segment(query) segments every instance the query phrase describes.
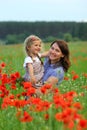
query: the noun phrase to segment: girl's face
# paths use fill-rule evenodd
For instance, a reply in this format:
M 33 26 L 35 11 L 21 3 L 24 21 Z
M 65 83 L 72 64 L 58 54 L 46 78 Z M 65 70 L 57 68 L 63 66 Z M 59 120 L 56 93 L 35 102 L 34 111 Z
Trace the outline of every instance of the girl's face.
M 37 55 L 41 50 L 41 42 L 39 41 L 35 41 L 29 48 L 30 54 Z
M 51 61 L 51 63 L 55 63 L 60 60 L 61 57 L 65 57 L 64 56 L 62 53 L 62 52 L 58 46 L 57 43 L 54 43 L 51 47 L 49 51 L 49 58 Z

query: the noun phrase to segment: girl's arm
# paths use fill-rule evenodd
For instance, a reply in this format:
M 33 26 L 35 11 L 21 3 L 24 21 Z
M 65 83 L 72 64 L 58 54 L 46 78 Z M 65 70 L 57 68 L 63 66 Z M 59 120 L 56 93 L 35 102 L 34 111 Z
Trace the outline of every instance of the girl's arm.
M 41 58 L 46 57 L 49 55 L 49 51 L 48 51 L 41 53 Z
M 30 81 L 34 86 L 36 83 L 36 81 L 33 70 L 33 67 L 31 63 L 27 63 L 28 70 L 30 75 Z

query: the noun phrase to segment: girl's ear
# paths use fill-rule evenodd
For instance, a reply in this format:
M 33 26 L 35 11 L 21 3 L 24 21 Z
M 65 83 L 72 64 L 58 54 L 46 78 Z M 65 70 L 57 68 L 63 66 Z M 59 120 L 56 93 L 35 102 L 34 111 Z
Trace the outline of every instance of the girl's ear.
M 30 47 L 27 46 L 28 47 L 26 47 L 28 51 Z
M 26 46 L 26 51 L 29 52 L 29 48 L 30 47 Z

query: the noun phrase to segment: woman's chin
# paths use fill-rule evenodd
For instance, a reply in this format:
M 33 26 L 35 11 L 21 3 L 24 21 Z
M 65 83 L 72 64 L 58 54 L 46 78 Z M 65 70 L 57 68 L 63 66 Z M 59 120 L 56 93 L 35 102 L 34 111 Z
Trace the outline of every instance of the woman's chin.
M 51 60 L 55 60 L 55 57 L 51 56 L 48 58 Z

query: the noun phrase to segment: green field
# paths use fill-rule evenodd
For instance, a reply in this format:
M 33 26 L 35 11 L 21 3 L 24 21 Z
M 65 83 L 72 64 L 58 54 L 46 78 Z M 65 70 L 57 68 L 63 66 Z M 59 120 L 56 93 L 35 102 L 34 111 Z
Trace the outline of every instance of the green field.
M 28 90 L 23 88 L 20 83 L 17 79 L 18 73 L 20 73 L 20 76 L 23 76 L 25 72 L 24 71 L 23 64 L 25 56 L 25 53 L 23 44 L 11 45 L 1 45 L 0 48 L 0 130 L 87 130 L 87 42 L 76 42 L 74 43 L 68 43 L 70 51 L 71 66 L 68 72 L 65 76 L 64 80 L 60 86 L 56 89 L 54 85 L 54 89 L 53 94 L 51 93 L 47 94 L 49 95 L 43 94 L 42 98 L 37 98 L 35 97 L 31 98 L 26 102 L 25 103 L 24 96 L 25 92 L 27 93 Z M 50 45 L 45 43 L 44 46 L 44 50 L 48 50 Z M 6 64 L 5 68 L 1 66 L 2 62 Z M 31 90 L 28 91 L 31 92 Z M 26 83 L 25 86 L 26 88 Z
M 16 45 L 7 45 L 9 46 L 4 45 L 0 46 L 0 59 L 1 63 L 2 61 L 6 63 L 7 65 L 7 67 L 10 73 L 12 70 L 13 72 L 16 71 L 18 71 L 22 74 L 24 73 L 23 66 L 24 59 L 25 55 L 24 47 L 23 44 L 20 44 Z M 86 68 L 87 64 L 87 42 L 78 42 L 74 43 L 69 43 L 70 52 L 71 64 L 72 64 L 70 70 L 73 70 L 80 74 L 80 73 L 87 72 L 87 66 Z M 45 43 L 44 47 L 47 51 L 49 48 L 50 44 L 46 44 Z

